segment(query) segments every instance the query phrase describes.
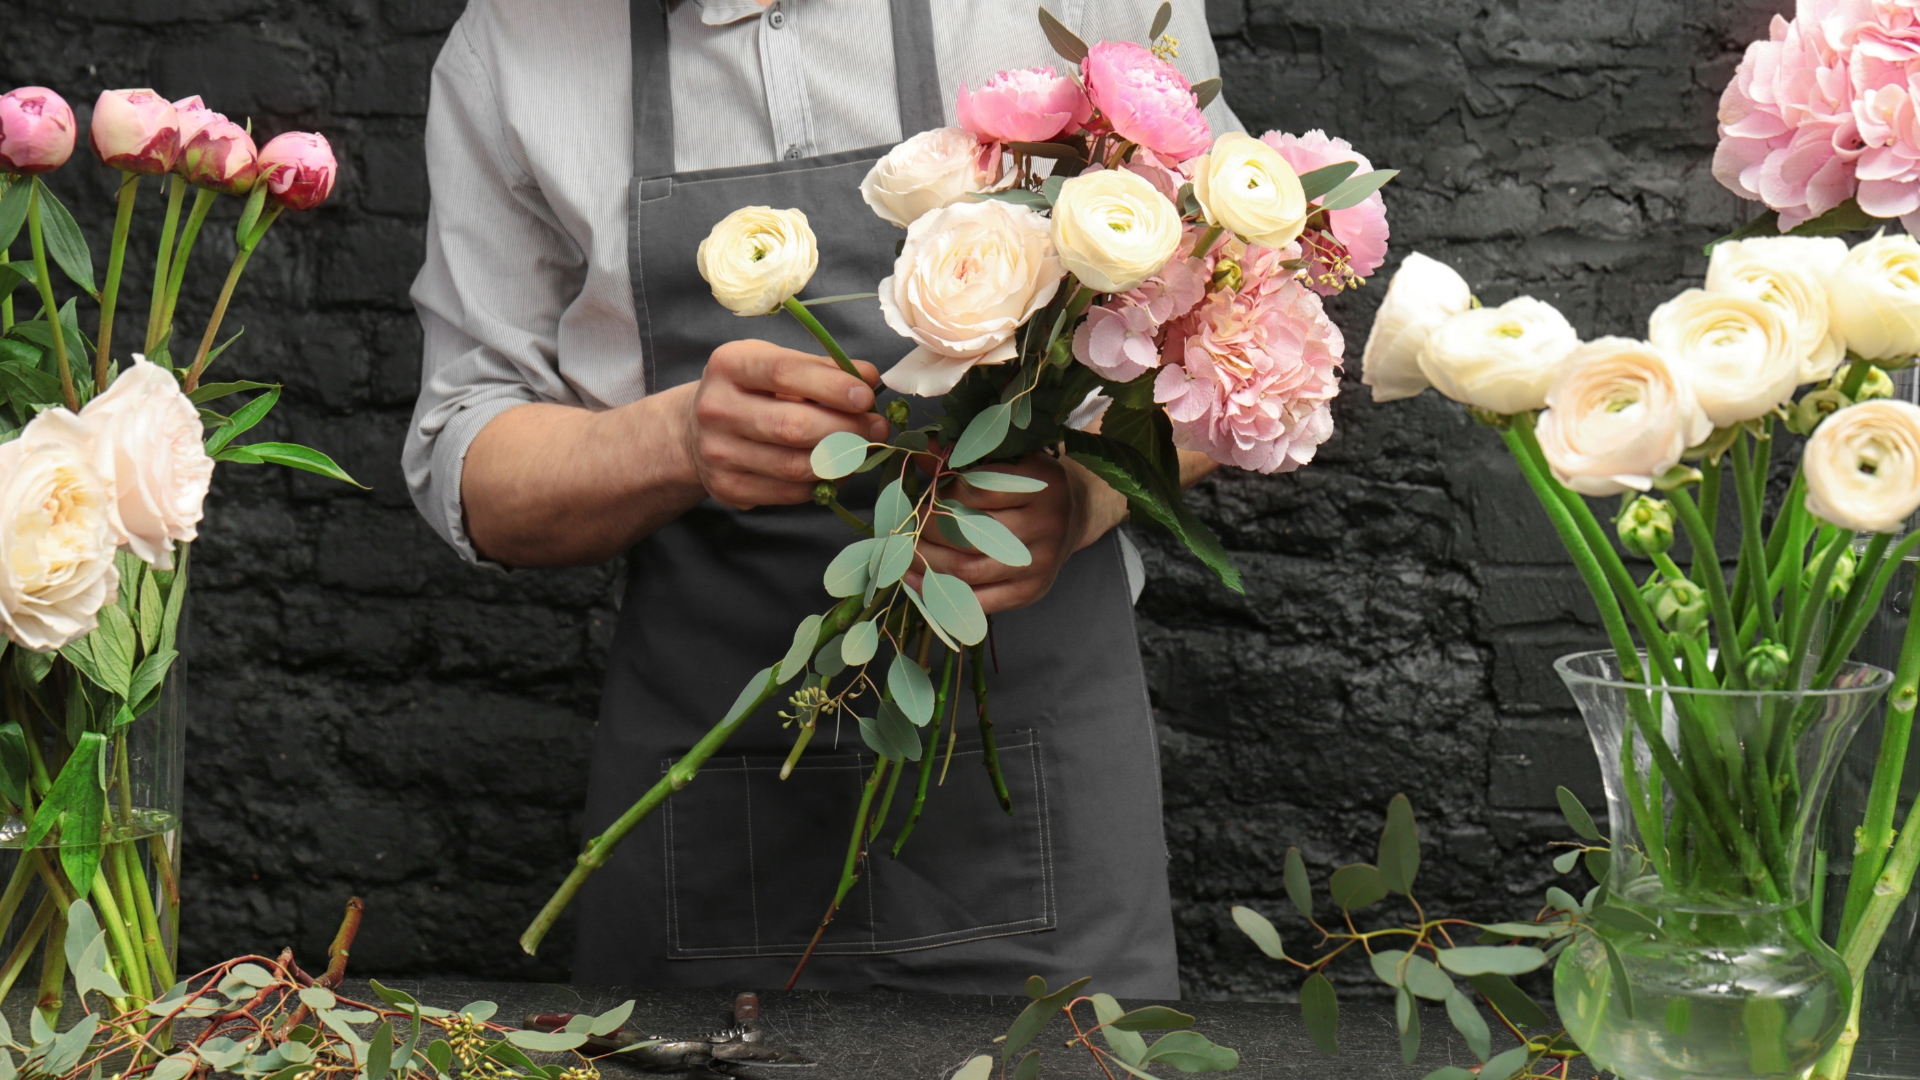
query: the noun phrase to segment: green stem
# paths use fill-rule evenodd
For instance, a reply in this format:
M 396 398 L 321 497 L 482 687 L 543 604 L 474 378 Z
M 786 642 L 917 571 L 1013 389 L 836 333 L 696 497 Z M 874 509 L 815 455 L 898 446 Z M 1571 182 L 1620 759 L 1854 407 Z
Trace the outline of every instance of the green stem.
M 91 891 L 91 898 L 113 943 L 119 965 L 122 985 L 138 995 L 143 985 L 150 986 L 138 951 L 134 949 L 112 885 L 108 880 L 107 867 L 103 864 L 96 873 Z
M 16 861 L 16 865 L 3 894 L 0 894 L 0 929 L 10 924 L 34 877 L 30 861 L 23 857 Z
M 223 286 L 191 367 L 183 384 L 183 389 L 190 394 L 197 388 L 200 377 L 208 361 L 208 357 L 238 281 L 250 257 L 252 248 L 243 246 L 237 253 Z
M 863 789 L 840 881 L 833 899 L 813 937 L 785 985 L 785 990 L 792 990 L 831 923 L 844 899 L 858 879 L 858 866 L 863 852 L 867 821 L 876 792 L 892 761 L 884 756 L 876 760 L 873 772 Z
M 15 323 L 14 305 L 12 290 L 8 290 L 4 295 L 0 295 L 0 334 L 11 331 Z M 0 249 L 0 264 L 11 263 L 11 254 L 10 247 Z
M 1842 553 L 1850 547 L 1854 535 L 1851 530 L 1837 530 L 1834 538 L 1828 545 L 1816 569 L 1812 584 L 1807 590 L 1796 621 L 1792 628 L 1793 637 L 1788 657 L 1804 659 L 1810 647 L 1813 630 L 1827 604 L 1826 595 L 1835 568 Z M 1805 675 L 1797 670 L 1794 674 L 1796 685 Z
M 1721 652 L 1728 665 L 1728 686 L 1744 685 L 1744 651 L 1738 639 L 1738 625 L 1733 616 L 1712 533 L 1690 495 L 1682 488 L 1670 492 L 1670 498 L 1693 546 L 1693 568 L 1695 576 L 1706 590 L 1714 623 L 1719 635 Z
M 876 840 L 883 827 L 896 794 L 900 777 L 906 770 L 904 761 L 899 761 L 891 770 L 884 795 L 881 799 L 877 811 L 873 816 L 868 832 L 868 843 Z
M 1054 343 L 1060 336 L 1064 329 L 1083 314 L 1096 296 L 1096 292 L 1090 288 L 1078 284 L 1076 279 L 1074 293 L 1055 321 L 1042 352 L 1043 358 L 1051 353 Z
M 0 970 L 0 1001 L 5 998 L 17 981 L 41 936 L 59 911 L 51 895 L 45 895 L 22 933 L 18 942 Z
M 1210 224 L 1206 231 L 1202 234 L 1192 250 L 1190 257 L 1203 258 L 1209 252 L 1224 230 L 1224 225 Z
M 1013 811 L 1011 798 L 999 764 L 993 724 L 990 718 L 984 649 L 983 643 L 971 646 L 970 658 L 973 674 L 972 687 L 975 699 L 983 748 L 983 763 L 989 775 L 996 798 L 1003 810 L 1010 815 Z
M 781 306 L 814 335 L 837 365 L 846 373 L 858 379 L 865 381 L 844 350 L 813 314 L 795 298 L 789 296 Z
M 1857 987 L 1863 981 L 1866 969 L 1899 907 L 1909 892 L 1920 858 L 1920 806 L 1910 807 L 1895 847 L 1874 882 L 1869 900 L 1851 934 L 1844 936 L 1840 950 Z
M 101 302 L 98 331 L 96 339 L 94 385 L 96 394 L 107 389 L 111 352 L 111 343 L 128 233 L 138 188 L 139 174 L 126 170 L 119 190 L 118 203 L 106 277 Z
M 164 179 L 168 190 L 167 203 L 158 249 L 150 305 L 148 311 L 148 323 L 143 351 L 150 356 L 158 346 L 162 316 L 165 309 L 172 257 L 180 212 L 188 185 L 183 177 L 171 175 Z
M 1855 397 L 1863 384 L 1869 371 L 1873 366 L 1871 361 L 1857 357 L 1852 360 L 1846 376 L 1841 388 L 1841 393 L 1851 399 Z
M 31 180 L 27 216 L 30 244 L 35 268 L 36 284 L 43 306 L 43 311 L 52 343 L 66 404 L 70 410 L 77 412 L 80 406 L 73 384 L 64 334 L 54 297 L 44 244 L 39 203 L 40 184 L 37 178 Z
M 1909 617 L 1892 684 L 1889 690 L 1883 731 L 1870 787 L 1863 823 L 1856 834 L 1857 839 L 1838 940 L 1845 942 L 1857 926 L 1871 898 L 1894 840 L 1894 824 L 1908 753 L 1916 703 L 1920 703 L 1920 617 Z
M 208 189 L 197 189 L 194 202 L 169 265 L 166 297 L 156 331 L 156 347 L 159 340 L 166 341 L 169 354 L 174 352 L 170 333 L 189 258 L 206 217 L 218 195 Z
M 542 939 L 588 878 L 601 867 L 617 844 L 671 795 L 689 785 L 705 762 L 781 687 L 768 674 L 766 686 L 754 698 L 736 707 L 733 713 L 717 723 L 638 800 L 582 851 L 572 869 L 521 936 L 519 945 L 530 955 L 535 954 Z M 844 599 L 824 620 L 812 650 L 822 648 L 829 639 L 850 627 L 861 612 L 860 596 Z
M 176 960 L 179 937 L 179 900 L 177 872 L 168 846 L 170 833 L 156 833 L 147 838 L 149 852 L 152 856 L 162 899 L 166 903 L 168 922 L 163 943 L 168 962 L 167 968 L 171 971 Z
M 148 968 L 153 975 L 155 988 L 162 991 L 173 985 L 175 977 L 158 922 L 158 915 L 154 904 L 153 893 L 133 840 L 120 843 L 118 857 L 124 869 L 133 899 Z
M 949 695 L 954 688 L 954 668 L 958 653 L 947 652 L 937 692 L 932 721 L 929 727 L 927 743 L 921 759 L 916 792 L 909 814 L 892 850 L 892 857 L 897 859 L 920 817 L 926 798 L 934 760 L 938 755 L 938 739 L 945 716 Z
M 856 515 L 846 508 L 836 497 L 829 500 L 826 504 L 831 511 L 847 525 L 861 535 L 869 538 L 873 537 L 873 526 Z
M 67 922 L 65 915 L 66 905 L 57 904 L 50 929 L 46 936 L 36 1008 L 50 1028 L 56 1025 L 63 1005 L 63 989 L 66 971 L 64 944 Z
M 1742 522 L 1741 551 L 1736 574 L 1741 590 L 1751 593 L 1756 600 L 1754 606 L 1759 616 L 1759 630 L 1762 638 L 1772 640 L 1776 632 L 1774 614 L 1770 598 L 1762 599 L 1755 583 L 1765 579 L 1766 559 L 1761 540 L 1761 508 L 1752 467 L 1737 441 L 1733 451 L 1736 485 Z

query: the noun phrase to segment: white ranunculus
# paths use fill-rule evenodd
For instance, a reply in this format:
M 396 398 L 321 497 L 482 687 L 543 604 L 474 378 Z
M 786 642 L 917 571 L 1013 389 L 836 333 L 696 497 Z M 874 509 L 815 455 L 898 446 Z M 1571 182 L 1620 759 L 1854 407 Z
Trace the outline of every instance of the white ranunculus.
M 1920 355 L 1920 243 L 1908 234 L 1878 236 L 1853 248 L 1842 261 L 1830 284 L 1831 322 L 1851 352 L 1872 361 L 1903 361 Z
M 87 404 L 79 416 L 92 437 L 97 470 L 113 478 L 116 494 L 109 512 L 121 541 L 133 554 L 160 569 L 171 569 L 173 542 L 194 540 L 215 464 L 202 443 L 203 425 L 197 410 L 171 373 L 135 354 L 133 365 L 116 378 L 109 389 Z
M 862 199 L 884 220 L 904 228 L 924 214 L 959 201 L 969 193 L 990 188 L 997 178 L 978 166 L 982 148 L 978 140 L 964 128 L 952 127 L 927 130 L 903 141 L 876 162 L 859 185 Z
M 1381 402 L 1413 397 L 1431 385 L 1419 367 L 1419 357 L 1432 330 L 1449 317 L 1471 310 L 1472 298 L 1468 284 L 1453 268 L 1417 252 L 1410 254 L 1393 277 L 1374 320 L 1362 358 L 1362 383 L 1372 388 L 1374 400 Z
M 1655 309 L 1649 320 L 1649 340 L 1665 351 L 1692 389 L 1697 401 L 1718 428 L 1760 417 L 1789 399 L 1800 381 L 1801 357 L 1790 326 L 1775 305 L 1736 295 L 1689 289 Z
M 1274 148 L 1243 132 L 1223 132 L 1207 152 L 1193 161 L 1193 189 L 1208 222 L 1227 228 L 1250 243 L 1276 250 L 1292 243 L 1303 230 L 1308 215 L 1307 202 L 1302 185 L 1290 164 Z
M 947 392 L 975 365 L 1004 363 L 1018 355 L 1014 337 L 1021 324 L 1054 298 L 1065 272 L 1050 240 L 1047 219 L 1029 208 L 1001 201 L 958 203 L 918 218 L 910 227 L 892 274 L 877 286 L 883 315 L 888 325 L 917 346 L 887 372 L 882 381 L 900 393 L 933 398 Z
M 1418 357 L 1418 368 L 1432 386 L 1451 399 L 1495 413 L 1512 414 L 1540 409 L 1557 365 L 1580 344 L 1576 331 L 1555 308 L 1534 298 L 1522 296 L 1495 308 L 1472 309 L 1449 317 L 1431 330 Z
M 1845 343 L 1830 325 L 1830 301 L 1827 282 L 1847 254 L 1845 242 L 1833 237 L 1774 236 L 1724 242 L 1714 246 L 1705 283 L 1707 291 L 1743 295 L 1775 306 L 1789 324 L 1800 360 L 1799 384 L 1829 379 L 1845 357 Z
M 1173 256 L 1185 238 L 1179 210 L 1149 181 L 1125 168 L 1089 172 L 1066 180 L 1052 209 L 1052 240 L 1063 265 L 1084 285 L 1100 293 L 1118 293 L 1130 291 L 1160 271 Z
M 1920 506 L 1920 407 L 1904 401 L 1875 400 L 1839 410 L 1822 422 L 1805 445 L 1803 457 L 1807 509 L 1818 517 L 1841 528 L 1862 532 L 1894 532 L 1900 530 Z
M 1547 408 L 1537 419 L 1537 437 L 1555 478 L 1572 490 L 1586 495 L 1603 496 L 1651 489 L 1653 479 L 1674 466 L 1688 448 L 1707 439 L 1714 427 L 1669 356 L 1647 342 L 1608 337 L 1582 345 L 1560 365 L 1546 395 Z
M 797 209 L 776 210 L 765 206 L 749 206 L 734 211 L 718 222 L 696 250 L 698 272 L 708 282 L 717 301 L 740 316 L 767 315 L 802 290 L 818 268 L 817 242 L 804 213 Z
M 0 616 L 7 636 L 21 646 L 43 652 L 63 647 L 95 629 L 98 609 L 116 595 L 120 577 L 113 561 L 119 539 L 112 522 L 113 480 L 93 467 L 90 434 L 78 417 L 64 409 L 50 409 L 33 418 L 19 437 L 0 446 Z

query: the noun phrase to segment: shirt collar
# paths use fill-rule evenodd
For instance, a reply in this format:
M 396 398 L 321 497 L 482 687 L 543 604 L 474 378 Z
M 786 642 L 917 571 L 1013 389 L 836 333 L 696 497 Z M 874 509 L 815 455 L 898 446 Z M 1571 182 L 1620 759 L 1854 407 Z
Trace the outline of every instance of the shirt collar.
M 696 0 L 702 10 L 702 22 L 706 25 L 723 25 L 739 21 L 746 18 L 759 16 L 765 11 L 766 5 L 756 0 Z

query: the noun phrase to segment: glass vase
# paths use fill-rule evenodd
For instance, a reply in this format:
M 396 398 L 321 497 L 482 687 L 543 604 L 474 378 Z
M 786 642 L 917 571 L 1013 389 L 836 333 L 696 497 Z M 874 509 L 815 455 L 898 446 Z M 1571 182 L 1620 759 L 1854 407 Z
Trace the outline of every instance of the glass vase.
M 1612 651 L 1565 656 L 1555 663 L 1583 715 L 1603 771 L 1612 841 L 1605 903 L 1656 923 L 1659 934 L 1637 932 L 1631 917 L 1594 924 L 1557 958 L 1554 999 L 1568 1030 L 1596 1064 L 1627 1080 L 1796 1077 L 1833 1048 L 1848 1020 L 1853 993 L 1844 962 L 1819 936 L 1814 883 L 1822 804 L 1848 744 L 1891 681 L 1886 670 L 1857 662 L 1844 667 L 1830 689 L 1815 691 L 1704 690 L 1627 681 Z

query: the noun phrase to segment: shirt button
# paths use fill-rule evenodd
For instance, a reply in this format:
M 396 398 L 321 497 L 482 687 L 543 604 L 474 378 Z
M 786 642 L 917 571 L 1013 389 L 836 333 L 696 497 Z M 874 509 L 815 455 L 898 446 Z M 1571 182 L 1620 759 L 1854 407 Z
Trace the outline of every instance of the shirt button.
M 801 151 L 797 144 L 791 144 L 786 150 L 784 154 L 785 158 L 789 160 L 798 160 L 801 156 Z
M 784 13 L 777 9 L 773 9 L 768 16 L 768 22 L 770 27 L 776 30 L 780 29 L 784 26 L 785 18 Z

